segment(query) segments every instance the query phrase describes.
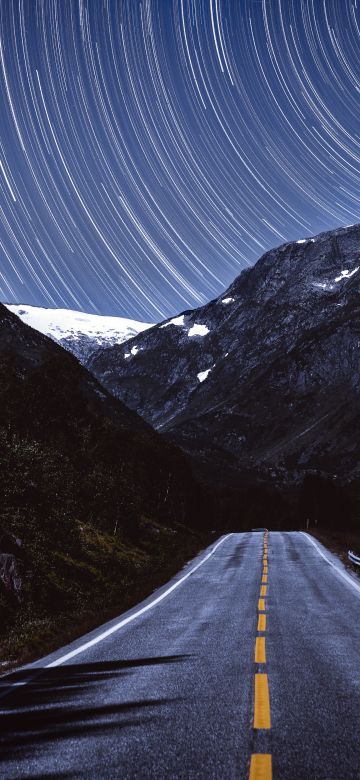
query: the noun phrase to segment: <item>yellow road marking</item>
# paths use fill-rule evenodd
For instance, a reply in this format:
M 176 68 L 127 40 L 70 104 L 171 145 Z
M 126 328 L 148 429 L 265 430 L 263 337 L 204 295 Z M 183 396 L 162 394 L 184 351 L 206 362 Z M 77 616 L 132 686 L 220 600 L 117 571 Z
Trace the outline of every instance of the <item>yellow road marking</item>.
M 251 758 L 249 780 L 272 780 L 272 756 L 269 754 L 253 754 Z
M 266 574 L 268 573 L 268 566 L 265 564 L 263 567 L 263 573 Z
M 258 603 L 258 611 L 263 612 L 265 612 L 265 599 L 261 598 L 259 598 Z
M 264 673 L 257 673 L 255 676 L 255 694 L 254 717 L 254 728 L 259 729 L 267 729 L 271 728 L 270 713 L 269 686 L 268 688 L 268 675 Z
M 255 663 L 266 663 L 265 637 L 261 636 L 260 637 L 256 637 L 255 648 Z
M 267 574 L 265 573 L 263 573 L 262 578 L 262 583 L 267 583 Z
M 267 587 L 266 585 L 262 585 L 261 587 L 260 596 L 266 596 L 267 594 Z
M 266 631 L 266 615 L 264 614 L 259 614 L 258 618 L 258 622 L 257 631 Z

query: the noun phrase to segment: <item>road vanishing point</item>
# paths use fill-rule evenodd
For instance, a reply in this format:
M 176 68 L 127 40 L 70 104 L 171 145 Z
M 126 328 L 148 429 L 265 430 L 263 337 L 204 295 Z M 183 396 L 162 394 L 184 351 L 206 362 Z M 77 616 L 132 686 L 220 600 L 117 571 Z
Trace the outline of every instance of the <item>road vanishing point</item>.
M 346 572 L 339 561 L 316 540 L 300 532 L 248 533 L 225 535 L 194 559 L 173 579 L 132 610 L 35 663 L 1 678 L 0 778 L 154 778 L 274 780 L 360 780 L 360 581 Z

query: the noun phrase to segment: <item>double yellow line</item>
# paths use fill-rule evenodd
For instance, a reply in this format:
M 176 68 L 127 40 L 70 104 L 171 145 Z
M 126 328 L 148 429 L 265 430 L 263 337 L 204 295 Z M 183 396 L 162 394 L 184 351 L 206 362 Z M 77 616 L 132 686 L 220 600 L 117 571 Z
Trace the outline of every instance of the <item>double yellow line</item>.
M 267 624 L 266 606 L 266 602 L 268 582 L 268 533 L 265 531 L 263 546 L 263 567 L 261 584 L 260 589 L 260 596 L 258 602 L 258 620 L 257 629 L 258 635 L 256 636 L 254 658 L 255 663 L 259 665 L 266 664 L 266 641 L 265 636 Z M 262 671 L 255 673 L 254 710 L 254 714 L 253 725 L 254 729 L 271 729 L 270 704 L 268 674 Z M 251 756 L 249 780 L 272 780 L 272 756 L 269 754 L 263 754 L 255 753 Z

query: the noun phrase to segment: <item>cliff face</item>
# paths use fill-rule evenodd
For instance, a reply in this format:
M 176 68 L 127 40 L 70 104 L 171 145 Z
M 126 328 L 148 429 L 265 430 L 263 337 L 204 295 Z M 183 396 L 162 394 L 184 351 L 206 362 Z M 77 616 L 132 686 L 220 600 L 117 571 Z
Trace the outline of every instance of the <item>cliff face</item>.
M 237 480 L 239 473 L 249 470 L 279 481 L 297 481 L 305 471 L 318 470 L 348 480 L 359 476 L 360 440 L 360 225 L 354 225 L 301 241 L 286 244 L 265 254 L 255 266 L 243 272 L 219 298 L 196 310 L 186 312 L 139 335 L 126 344 L 97 352 L 88 363 L 90 369 L 110 391 L 195 457 L 206 473 L 222 480 Z

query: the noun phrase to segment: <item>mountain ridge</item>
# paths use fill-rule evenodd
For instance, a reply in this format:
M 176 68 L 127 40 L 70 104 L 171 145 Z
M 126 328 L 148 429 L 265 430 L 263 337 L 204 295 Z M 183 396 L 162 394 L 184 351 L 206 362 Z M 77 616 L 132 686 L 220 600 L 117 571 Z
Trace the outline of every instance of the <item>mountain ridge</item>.
M 294 242 L 287 242 L 265 253 L 253 267 L 244 270 L 221 295 L 198 309 L 185 311 L 130 340 L 126 346 L 97 351 L 87 364 L 90 369 L 110 391 L 123 400 L 213 473 L 211 459 L 224 474 L 230 463 L 233 475 L 249 468 L 279 480 L 298 480 L 304 471 L 318 471 L 351 479 L 358 476 L 358 463 L 354 457 L 351 428 L 358 424 L 360 382 L 358 352 L 360 261 L 360 225 L 353 225 Z M 352 410 L 346 409 L 343 430 L 339 436 L 337 420 L 344 397 Z M 330 441 L 329 422 L 338 440 L 336 445 Z

